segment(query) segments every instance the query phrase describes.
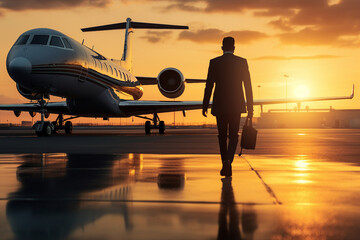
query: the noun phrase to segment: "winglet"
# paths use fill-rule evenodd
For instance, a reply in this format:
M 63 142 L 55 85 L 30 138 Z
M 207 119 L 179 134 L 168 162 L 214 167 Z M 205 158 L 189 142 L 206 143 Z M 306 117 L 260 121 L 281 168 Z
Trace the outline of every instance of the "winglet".
M 353 83 L 352 94 L 351 93 L 350 98 L 351 100 L 354 96 L 354 88 L 355 88 Z

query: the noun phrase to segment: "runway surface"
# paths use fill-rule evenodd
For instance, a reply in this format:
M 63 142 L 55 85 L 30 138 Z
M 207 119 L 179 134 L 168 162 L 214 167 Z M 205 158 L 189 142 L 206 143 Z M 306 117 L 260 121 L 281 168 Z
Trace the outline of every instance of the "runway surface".
M 357 239 L 360 234 L 360 147 L 360 130 L 348 129 L 259 129 L 257 149 L 235 158 L 232 178 L 220 178 L 219 171 L 221 165 L 218 154 L 217 134 L 215 129 L 169 129 L 164 136 L 156 134 L 147 137 L 141 129 L 78 129 L 71 135 L 61 134 L 45 138 L 35 137 L 31 130 L 17 129 L 0 130 L 0 239 L 236 239 Z

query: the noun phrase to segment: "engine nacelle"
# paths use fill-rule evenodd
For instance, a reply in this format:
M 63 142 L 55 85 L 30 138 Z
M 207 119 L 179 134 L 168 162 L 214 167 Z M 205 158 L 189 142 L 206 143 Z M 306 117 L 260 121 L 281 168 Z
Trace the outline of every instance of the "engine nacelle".
M 165 97 L 172 98 L 176 98 L 182 95 L 185 89 L 185 79 L 183 75 L 178 69 L 174 68 L 166 68 L 160 72 L 157 78 L 158 87 L 160 91 Z
M 41 98 L 41 94 L 34 92 L 33 92 L 30 90 L 18 84 L 16 84 L 17 89 L 20 94 L 24 97 L 31 100 L 40 100 Z

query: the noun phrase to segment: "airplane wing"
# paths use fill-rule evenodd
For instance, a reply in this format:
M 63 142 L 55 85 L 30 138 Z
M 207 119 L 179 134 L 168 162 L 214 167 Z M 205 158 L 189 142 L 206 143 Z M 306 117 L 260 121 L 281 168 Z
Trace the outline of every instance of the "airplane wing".
M 139 82 L 143 85 L 157 85 L 157 78 L 155 77 L 136 77 Z M 185 79 L 185 82 L 188 83 L 205 83 L 206 81 L 206 79 Z
M 0 110 L 18 111 L 31 112 L 40 112 L 41 110 L 40 105 L 37 103 L 26 103 L 24 104 L 14 104 L 4 105 L 0 105 Z M 62 113 L 63 114 L 67 114 L 69 113 L 66 102 L 51 102 L 53 103 L 49 103 L 45 104 L 45 108 L 47 113 L 53 113 L 58 114 Z
M 137 115 L 148 114 L 169 112 L 178 111 L 189 110 L 202 109 L 202 101 L 131 101 L 125 100 L 119 102 L 119 108 L 126 114 L 130 116 L 133 115 Z M 276 99 L 258 99 L 253 101 L 253 105 L 266 105 L 275 104 L 296 103 L 318 101 L 339 100 L 348 99 L 352 99 L 354 96 L 354 84 L 353 86 L 352 93 L 348 96 L 322 97 L 298 98 Z M 211 107 L 212 103 L 211 101 L 208 107 Z
M 254 105 L 262 105 L 275 104 L 294 103 L 308 102 L 319 101 L 337 100 L 352 99 L 354 96 L 354 84 L 353 86 L 351 95 L 347 96 L 343 96 L 325 97 L 319 97 L 299 98 L 295 98 L 275 99 L 266 99 L 260 100 L 262 99 L 254 100 Z

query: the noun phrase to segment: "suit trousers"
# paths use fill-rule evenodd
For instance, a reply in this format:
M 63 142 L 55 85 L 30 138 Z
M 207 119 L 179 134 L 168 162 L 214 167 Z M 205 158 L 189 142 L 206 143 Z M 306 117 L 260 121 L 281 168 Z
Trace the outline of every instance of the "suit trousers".
M 218 137 L 220 150 L 221 158 L 223 162 L 227 160 L 233 161 L 238 142 L 238 135 L 240 124 L 241 115 L 239 114 L 226 114 L 222 115 L 216 115 L 218 132 Z M 227 145 L 227 139 L 229 136 L 229 141 Z

